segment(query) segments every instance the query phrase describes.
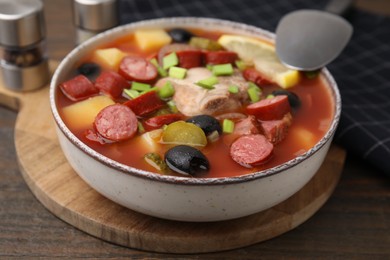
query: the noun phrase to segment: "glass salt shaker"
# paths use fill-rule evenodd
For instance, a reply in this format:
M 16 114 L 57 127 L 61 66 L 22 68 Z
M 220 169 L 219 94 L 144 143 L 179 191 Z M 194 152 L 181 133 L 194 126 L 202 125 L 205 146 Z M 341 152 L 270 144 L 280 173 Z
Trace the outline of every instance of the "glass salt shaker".
M 73 5 L 74 22 L 76 27 L 76 44 L 79 44 L 94 36 L 99 33 L 116 26 L 119 24 L 118 13 L 118 5 L 117 0 L 74 0 Z
M 50 78 L 45 37 L 46 35 L 44 23 L 43 5 L 40 0 L 19 0 L 15 1 L 9 0 L 0 0 L 0 65 L 5 87 L 15 91 L 28 91 L 37 89 L 46 85 Z

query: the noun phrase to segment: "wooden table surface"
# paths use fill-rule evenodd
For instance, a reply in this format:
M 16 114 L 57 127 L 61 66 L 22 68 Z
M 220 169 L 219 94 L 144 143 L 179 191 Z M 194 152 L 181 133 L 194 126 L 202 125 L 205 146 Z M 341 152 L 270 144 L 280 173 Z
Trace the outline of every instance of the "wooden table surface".
M 316 259 L 320 258 L 345 259 L 390 259 L 390 179 L 349 153 L 341 179 L 334 193 L 325 205 L 309 220 L 292 231 L 271 240 L 240 249 L 223 252 L 198 255 L 173 255 L 153 253 L 126 248 L 108 243 L 84 233 L 54 216 L 33 196 L 23 179 L 18 168 L 14 145 L 13 129 L 17 113 L 0 106 L 0 259 L 41 258 L 99 258 L 108 259 L 112 258 L 151 259 L 201 258 L 214 259 L 273 259 L 277 258 L 292 259 Z M 44 0 L 47 25 L 49 54 L 51 59 L 60 60 L 74 47 L 74 31 L 71 18 L 71 0 Z M 390 14 L 390 1 L 386 0 L 364 1 L 366 0 L 355 1 L 358 7 L 384 14 Z

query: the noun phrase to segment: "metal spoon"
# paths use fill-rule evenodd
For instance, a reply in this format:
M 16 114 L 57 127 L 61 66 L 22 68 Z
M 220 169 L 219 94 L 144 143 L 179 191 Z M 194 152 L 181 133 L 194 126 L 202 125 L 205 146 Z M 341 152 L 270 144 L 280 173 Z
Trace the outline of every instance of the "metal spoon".
M 292 12 L 282 18 L 276 30 L 276 51 L 279 58 L 283 64 L 290 68 L 305 71 L 313 71 L 323 67 L 335 59 L 342 51 L 349 41 L 353 31 L 351 24 L 341 17 L 351 5 L 352 0 L 331 0 L 328 4 L 324 11 L 310 10 L 301 10 Z

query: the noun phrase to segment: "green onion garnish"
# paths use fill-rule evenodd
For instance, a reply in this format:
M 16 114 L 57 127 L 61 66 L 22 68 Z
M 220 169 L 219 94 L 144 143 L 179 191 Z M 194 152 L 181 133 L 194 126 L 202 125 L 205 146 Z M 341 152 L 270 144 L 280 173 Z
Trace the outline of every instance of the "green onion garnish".
M 151 86 L 151 85 L 143 83 L 135 82 L 136 81 L 132 82 L 131 87 L 132 90 L 141 91 L 141 92 L 145 91 L 150 90 Z
M 214 89 L 214 85 L 218 83 L 218 78 L 214 76 L 212 76 L 210 77 L 199 81 L 195 84 L 197 85 L 204 88 L 209 89 Z
M 246 65 L 244 61 L 240 60 L 236 60 L 235 63 L 236 67 L 241 71 L 245 70 L 247 66 Z
M 261 92 L 258 87 L 251 87 L 247 89 L 247 92 L 251 101 L 254 102 L 256 102 L 260 100 L 260 96 Z
M 174 101 L 172 100 L 168 101 L 167 104 L 168 106 L 172 112 L 173 113 L 177 113 L 178 111 L 178 110 Z
M 232 75 L 233 73 L 233 66 L 229 63 L 225 64 L 213 65 L 212 70 L 213 75 L 218 76 L 225 76 Z
M 168 98 L 173 96 L 175 92 L 175 90 L 171 82 L 170 81 L 166 81 L 166 83 L 160 88 L 158 93 L 161 98 Z
M 266 99 L 270 99 L 276 97 L 272 94 L 268 94 L 270 95 L 267 95 Z
M 233 94 L 237 94 L 239 92 L 239 88 L 237 86 L 233 85 L 231 85 L 230 87 L 229 85 L 228 91 Z
M 309 71 L 305 71 L 303 72 L 306 78 L 311 79 L 312 79 L 316 78 L 319 74 L 321 70 L 319 69 L 320 70 Z
M 179 64 L 179 60 L 175 52 L 173 52 L 163 57 L 163 69 L 165 70 L 170 68 Z
M 184 79 L 186 76 L 187 69 L 178 67 L 170 67 L 168 73 L 170 77 L 180 79 Z
M 256 84 L 252 82 L 248 82 L 248 88 L 253 88 L 251 87 L 259 88 Z
M 222 128 L 223 132 L 226 133 L 233 133 L 235 124 L 234 123 L 234 122 L 228 119 L 224 119 L 223 121 Z
M 140 95 L 141 94 L 137 91 L 132 89 L 124 89 L 125 94 L 131 98 L 132 99 L 134 99 Z
M 144 134 L 145 130 L 143 124 L 140 122 L 138 122 L 138 132 L 142 134 L 143 132 Z
M 161 77 L 166 77 L 168 74 L 166 70 L 165 70 L 161 67 L 156 59 L 157 58 L 153 58 L 153 59 L 149 61 L 156 67 L 158 72 Z

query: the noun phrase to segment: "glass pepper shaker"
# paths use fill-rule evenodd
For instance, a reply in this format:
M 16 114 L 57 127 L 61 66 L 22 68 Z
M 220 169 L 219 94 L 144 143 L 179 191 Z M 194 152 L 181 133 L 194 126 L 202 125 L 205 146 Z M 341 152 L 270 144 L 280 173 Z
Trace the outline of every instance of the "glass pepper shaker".
M 76 44 L 79 44 L 101 32 L 114 27 L 119 24 L 118 13 L 118 7 L 117 0 L 74 0 L 73 5 L 74 22 L 76 27 Z
M 44 23 L 43 5 L 40 0 L 19 0 L 15 1 L 5 0 L 0 0 L 0 65 L 4 83 L 6 87 L 15 91 L 28 91 L 37 89 L 46 85 L 50 78 L 45 37 L 46 35 Z

